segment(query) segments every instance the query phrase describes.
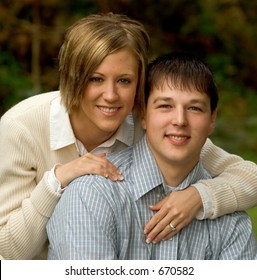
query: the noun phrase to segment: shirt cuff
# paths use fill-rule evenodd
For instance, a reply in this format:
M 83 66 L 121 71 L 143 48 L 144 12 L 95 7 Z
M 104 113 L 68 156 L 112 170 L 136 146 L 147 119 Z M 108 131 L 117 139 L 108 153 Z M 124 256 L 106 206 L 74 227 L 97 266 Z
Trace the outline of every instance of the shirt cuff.
M 201 183 L 198 183 L 193 185 L 198 191 L 202 200 L 203 207 L 198 213 L 196 216 L 196 219 L 201 220 L 209 218 L 213 215 L 213 202 L 211 193 L 208 187 L 205 185 Z
M 61 182 L 56 178 L 55 173 L 56 166 L 60 165 L 61 164 L 57 164 L 49 171 L 47 180 L 48 180 L 49 185 L 54 189 L 54 191 L 61 194 L 65 189 L 66 188 L 61 188 Z

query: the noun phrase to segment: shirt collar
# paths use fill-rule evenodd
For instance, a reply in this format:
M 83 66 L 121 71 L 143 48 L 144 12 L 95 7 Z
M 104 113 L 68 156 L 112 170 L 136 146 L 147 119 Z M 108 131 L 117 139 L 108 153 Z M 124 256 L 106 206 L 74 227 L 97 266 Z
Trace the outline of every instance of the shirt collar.
M 160 185 L 162 185 L 166 193 L 168 189 L 169 190 L 158 166 L 151 151 L 148 146 L 145 135 L 141 140 L 135 147 L 133 152 L 135 161 L 135 167 L 133 170 L 135 178 L 135 186 L 133 190 L 135 201 L 150 191 Z M 172 189 L 175 191 L 182 190 L 201 179 L 207 179 L 212 178 L 203 167 L 203 166 L 200 160 L 198 163 L 181 184 Z
M 69 116 L 65 108 L 61 102 L 61 97 L 59 96 L 52 101 L 50 111 L 50 144 L 52 150 L 56 150 L 67 146 L 76 143 L 76 139 L 72 129 L 70 121 Z M 132 112 L 130 113 L 113 136 L 100 146 L 108 147 L 112 146 L 115 142 L 117 140 L 129 146 L 133 145 L 134 135 L 134 121 Z
M 128 146 L 132 146 L 132 145 L 134 141 L 134 122 L 133 115 L 134 114 L 130 113 L 129 114 L 123 122 L 115 134 L 109 139 L 99 146 L 109 147 L 113 145 L 117 140 L 127 145 Z
M 75 143 L 76 141 L 71 125 L 70 121 L 69 116 L 65 108 L 62 104 L 61 101 L 61 97 L 59 96 L 52 101 L 50 111 L 50 142 L 51 148 L 52 150 L 56 150 L 67 146 Z

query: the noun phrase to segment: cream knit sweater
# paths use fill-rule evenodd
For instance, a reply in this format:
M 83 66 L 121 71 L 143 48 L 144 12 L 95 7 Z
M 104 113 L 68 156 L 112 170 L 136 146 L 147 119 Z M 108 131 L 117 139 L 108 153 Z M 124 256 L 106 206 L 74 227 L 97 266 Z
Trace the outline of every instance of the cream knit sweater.
M 50 149 L 50 131 L 49 122 L 50 102 L 60 93 L 52 92 L 32 97 L 16 105 L 3 116 L 0 123 L 0 255 L 6 259 L 47 259 L 47 237 L 45 227 L 60 197 L 48 184 L 47 175 L 50 169 L 57 163 L 65 163 L 79 156 L 74 144 L 55 151 Z M 198 187 L 207 186 L 210 190 L 213 198 L 214 210 L 213 218 L 226 213 L 249 208 L 257 204 L 257 166 L 253 163 L 244 161 L 239 157 L 228 154 L 214 145 L 208 139 L 202 153 L 203 162 L 206 169 L 215 177 L 221 173 L 222 175 L 214 179 L 197 183 Z

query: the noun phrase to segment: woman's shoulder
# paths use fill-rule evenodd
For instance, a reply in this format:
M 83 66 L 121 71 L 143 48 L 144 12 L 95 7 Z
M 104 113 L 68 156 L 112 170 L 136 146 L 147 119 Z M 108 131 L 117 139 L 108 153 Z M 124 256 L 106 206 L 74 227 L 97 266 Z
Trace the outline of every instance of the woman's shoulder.
M 59 91 L 53 91 L 51 92 L 38 94 L 27 98 L 20 102 L 15 105 L 6 112 L 2 117 L 2 119 L 7 118 L 14 119 L 22 115 L 27 114 L 31 114 L 32 117 L 33 112 L 37 112 L 42 108 L 46 107 L 46 106 L 50 108 L 51 101 L 60 96 L 60 95 Z

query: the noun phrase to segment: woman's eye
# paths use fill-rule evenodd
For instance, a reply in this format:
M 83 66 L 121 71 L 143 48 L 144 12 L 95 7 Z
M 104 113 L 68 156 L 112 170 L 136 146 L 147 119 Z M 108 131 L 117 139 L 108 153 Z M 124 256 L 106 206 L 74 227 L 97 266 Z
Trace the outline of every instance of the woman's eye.
M 103 79 L 99 77 L 91 77 L 90 80 L 91 82 L 98 83 L 102 82 Z
M 130 80 L 126 79 L 120 79 L 118 82 L 122 84 L 129 84 L 130 82 Z

